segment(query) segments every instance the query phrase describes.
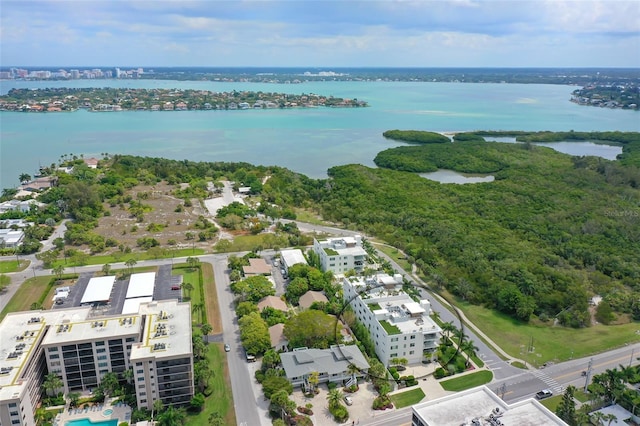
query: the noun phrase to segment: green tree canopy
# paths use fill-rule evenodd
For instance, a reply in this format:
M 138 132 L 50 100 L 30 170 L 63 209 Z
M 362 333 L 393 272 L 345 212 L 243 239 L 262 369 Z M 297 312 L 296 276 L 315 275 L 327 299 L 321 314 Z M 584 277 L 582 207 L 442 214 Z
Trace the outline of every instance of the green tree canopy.
M 315 310 L 306 310 L 291 318 L 285 323 L 284 334 L 287 338 L 291 347 L 326 348 L 335 343 L 337 321 L 335 317 L 328 315 L 321 311 Z

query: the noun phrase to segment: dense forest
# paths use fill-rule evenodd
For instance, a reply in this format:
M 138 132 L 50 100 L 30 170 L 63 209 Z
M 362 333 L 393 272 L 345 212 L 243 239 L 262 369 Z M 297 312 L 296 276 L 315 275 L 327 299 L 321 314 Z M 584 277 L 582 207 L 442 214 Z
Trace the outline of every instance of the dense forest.
M 327 218 L 345 223 L 386 240 L 404 249 L 433 282 L 434 286 L 443 286 L 463 299 L 497 309 L 525 321 L 535 315 L 542 319 L 557 317 L 564 325 L 588 326 L 588 298 L 596 293 L 602 295 L 615 311 L 632 315 L 640 320 L 640 263 L 638 257 L 640 242 L 640 171 L 637 167 L 592 157 L 572 157 L 530 143 L 512 144 L 470 141 L 457 143 L 399 147 L 381 152 L 374 161 L 382 169 L 372 169 L 357 165 L 338 166 L 330 169 L 326 190 L 319 201 L 322 214 Z M 494 173 L 495 182 L 470 185 L 442 184 L 425 179 L 414 173 L 446 168 L 462 172 Z M 638 138 L 638 134 L 618 134 L 618 142 Z
M 56 221 L 64 215 L 73 219 L 64 238 L 67 244 L 84 246 L 93 253 L 117 249 L 119 241 L 109 241 L 94 231 L 101 217 L 107 214 L 107 206 L 120 206 L 134 217 L 144 216 L 145 199 L 128 195 L 136 185 L 152 186 L 161 181 L 173 186 L 172 196 L 184 201 L 175 211 L 188 207 L 192 201 L 211 196 L 210 182 L 217 186 L 222 178 L 250 187 L 256 209 L 221 211 L 240 220 L 258 224 L 258 214 L 273 218 L 294 218 L 297 207 L 318 212 L 326 219 L 376 237 L 403 249 L 435 289 L 444 289 L 469 302 L 496 309 L 523 321 L 557 319 L 563 324 L 576 327 L 590 326 L 589 298 L 600 294 L 619 320 L 640 319 L 640 133 L 508 132 L 524 143 L 512 144 L 485 142 L 484 137 L 507 135 L 502 132 L 476 132 L 456 135 L 453 143 L 430 143 L 398 147 L 380 152 L 374 161 L 380 168 L 349 165 L 330 168 L 327 179 L 315 180 L 280 167 L 255 166 L 245 163 L 210 163 L 115 155 L 102 160 L 99 170 L 88 169 L 80 159 L 62 161 L 75 166 L 71 175 L 56 171 L 55 165 L 43 170 L 59 175 L 59 185 L 38 197 L 50 206 L 46 213 Z M 572 157 L 533 143 L 552 140 L 587 140 L 621 144 L 624 150 L 619 162 L 593 157 Z M 492 173 L 494 182 L 464 185 L 440 184 L 417 174 L 442 168 L 471 173 Z

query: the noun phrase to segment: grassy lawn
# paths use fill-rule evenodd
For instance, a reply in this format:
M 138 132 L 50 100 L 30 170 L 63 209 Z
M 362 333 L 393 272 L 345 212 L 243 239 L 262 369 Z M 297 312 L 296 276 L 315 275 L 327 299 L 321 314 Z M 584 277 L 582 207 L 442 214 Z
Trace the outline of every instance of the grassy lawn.
M 583 390 L 579 390 L 579 389 L 574 392 L 574 398 L 582 403 L 585 403 L 589 401 L 590 400 L 589 395 L 587 395 Z
M 39 277 L 27 279 L 20 287 L 0 314 L 0 321 L 5 317 L 7 313 L 21 311 L 30 310 L 31 304 L 38 301 L 42 296 L 44 292 L 48 291 L 51 276 L 39 276 Z
M 236 424 L 235 414 L 228 369 L 225 353 L 221 344 L 210 344 L 207 359 L 211 368 L 214 373 L 211 378 L 209 384 L 209 388 L 214 391 L 206 398 L 203 411 L 195 415 L 189 415 L 185 424 L 200 426 L 208 426 L 208 418 L 211 413 L 216 412 L 220 413 L 224 419 L 226 424 L 231 425 Z
M 0 273 L 8 273 L 25 270 L 29 265 L 30 261 L 26 260 L 22 260 L 18 262 L 18 260 L 10 260 L 6 261 L 0 261 Z
M 411 272 L 411 264 L 406 260 L 405 255 L 400 252 L 397 248 L 390 247 L 377 242 L 373 242 L 375 248 L 383 252 L 398 264 L 401 268 L 407 272 Z
M 190 297 L 186 297 L 186 291 L 181 290 L 185 296 L 184 300 L 186 301 L 190 300 L 194 304 L 200 303 L 203 301 L 202 286 L 200 280 L 200 268 L 191 268 L 185 263 L 183 264 L 175 264 L 172 271 L 172 275 L 183 275 L 183 283 L 189 283 L 193 286 L 193 290 L 189 294 Z M 192 321 L 195 323 L 206 322 L 206 312 L 194 312 L 192 315 Z
M 441 381 L 440 384 L 446 391 L 460 391 L 476 387 L 490 382 L 493 378 L 492 372 L 486 370 L 465 375 L 457 378 Z
M 540 401 L 539 402 L 548 409 L 554 413 L 562 400 L 562 395 L 557 395 L 550 397 Z
M 511 363 L 511 365 L 517 368 L 523 369 L 527 369 L 527 368 L 523 363 L 518 361 L 515 361 Z
M 397 409 L 416 404 L 422 400 L 426 396 L 420 387 L 414 389 L 400 393 L 390 395 L 390 398 L 396 408 Z
M 567 328 L 558 326 L 554 327 L 529 324 L 525 324 L 498 312 L 458 301 L 458 307 L 464 312 L 467 317 L 508 353 L 517 358 L 525 357 L 525 361 L 537 366 L 547 361 L 563 361 L 605 351 L 613 348 L 620 347 L 627 343 L 634 343 L 640 341 L 640 335 L 635 333 L 638 328 L 638 323 L 608 326 L 600 325 L 578 329 Z M 527 346 L 533 336 L 534 354 L 521 354 L 521 349 Z
M 59 265 L 67 267 L 104 264 L 123 263 L 130 259 L 133 259 L 137 261 L 145 260 L 166 259 L 202 255 L 206 253 L 205 250 L 198 248 L 186 248 L 182 249 L 165 250 L 162 254 L 154 255 L 147 252 L 116 253 L 114 254 L 89 256 L 85 258 L 85 264 L 81 265 L 76 262 L 74 263 L 73 258 L 66 258 L 66 264 L 64 259 L 60 259 L 53 262 L 52 267 L 54 268 Z

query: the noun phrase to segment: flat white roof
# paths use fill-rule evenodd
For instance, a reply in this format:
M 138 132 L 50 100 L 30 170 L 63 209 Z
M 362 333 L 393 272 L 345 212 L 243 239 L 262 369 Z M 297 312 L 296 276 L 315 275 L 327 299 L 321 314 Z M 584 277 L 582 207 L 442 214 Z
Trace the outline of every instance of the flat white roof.
M 406 309 L 408 310 L 411 315 L 424 313 L 427 311 L 422 307 L 421 307 L 419 303 L 415 302 L 409 302 L 404 304 Z
M 144 296 L 146 297 L 130 298 L 126 299 L 123 306 L 121 314 L 125 315 L 128 314 L 136 314 L 139 312 L 139 308 L 141 303 L 147 303 L 152 301 L 152 296 Z
M 292 249 L 288 250 L 281 250 L 281 256 L 284 263 L 287 268 L 299 263 L 307 264 L 306 260 L 301 250 L 299 249 Z
M 153 292 L 155 283 L 156 272 L 149 272 L 147 273 L 140 273 L 132 274 L 129 281 L 129 284 L 126 295 L 126 299 L 142 297 L 147 296 L 153 296 Z
M 488 419 L 492 413 L 497 415 L 504 426 L 558 426 L 567 424 L 560 419 L 534 399 L 529 399 L 512 404 L 507 404 L 485 386 L 481 386 L 437 399 L 412 406 L 413 412 L 424 422 L 429 426 L 471 426 L 473 419 L 478 419 L 481 425 L 490 425 Z
M 103 277 L 97 277 L 91 278 L 83 295 L 81 302 L 81 304 L 99 302 L 104 302 L 108 301 L 115 281 L 116 276 L 105 276 Z

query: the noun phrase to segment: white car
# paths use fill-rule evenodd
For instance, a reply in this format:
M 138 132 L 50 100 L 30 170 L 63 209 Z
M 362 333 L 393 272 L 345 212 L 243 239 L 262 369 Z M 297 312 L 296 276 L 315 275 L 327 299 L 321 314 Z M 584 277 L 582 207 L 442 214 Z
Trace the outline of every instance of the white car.
M 353 403 L 353 401 L 351 397 L 349 396 L 345 396 L 344 399 L 345 403 L 349 406 L 351 406 Z

